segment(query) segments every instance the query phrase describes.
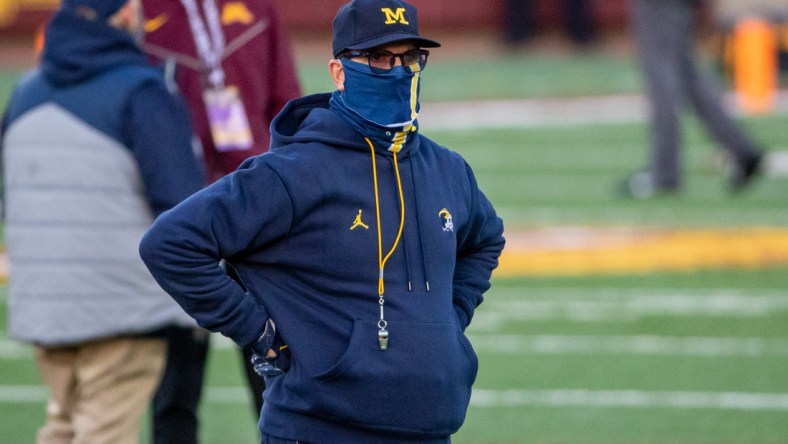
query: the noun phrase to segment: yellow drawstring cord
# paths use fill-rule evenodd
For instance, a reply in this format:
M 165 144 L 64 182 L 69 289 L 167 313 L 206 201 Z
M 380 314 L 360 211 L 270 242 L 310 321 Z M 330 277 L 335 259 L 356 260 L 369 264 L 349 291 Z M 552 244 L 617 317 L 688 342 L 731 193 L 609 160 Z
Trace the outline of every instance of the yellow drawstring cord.
M 400 199 L 401 215 L 400 224 L 396 238 L 393 245 L 384 258 L 382 252 L 382 239 L 379 196 L 374 146 L 369 138 L 365 138 L 371 150 L 373 173 L 373 180 L 375 196 L 376 214 L 378 245 L 379 273 L 379 280 L 378 291 L 381 298 L 384 293 L 384 268 L 387 261 L 391 256 L 397 247 L 400 241 L 404 226 L 405 213 L 404 200 L 400 175 L 398 167 L 397 155 L 394 151 L 394 165 L 399 195 Z

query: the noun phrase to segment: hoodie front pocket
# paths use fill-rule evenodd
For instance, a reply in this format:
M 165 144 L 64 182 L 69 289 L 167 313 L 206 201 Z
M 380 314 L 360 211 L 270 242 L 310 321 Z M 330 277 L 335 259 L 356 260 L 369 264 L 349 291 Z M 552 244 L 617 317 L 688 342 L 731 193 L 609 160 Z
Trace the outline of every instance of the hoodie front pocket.
M 389 322 L 390 337 L 388 350 L 382 352 L 379 347 L 376 322 L 356 320 L 346 353 L 328 370 L 314 377 L 316 383 L 314 413 L 373 429 L 387 430 L 424 435 L 445 436 L 455 432 L 464 420 L 478 366 L 478 362 L 470 344 L 456 325 L 448 323 Z

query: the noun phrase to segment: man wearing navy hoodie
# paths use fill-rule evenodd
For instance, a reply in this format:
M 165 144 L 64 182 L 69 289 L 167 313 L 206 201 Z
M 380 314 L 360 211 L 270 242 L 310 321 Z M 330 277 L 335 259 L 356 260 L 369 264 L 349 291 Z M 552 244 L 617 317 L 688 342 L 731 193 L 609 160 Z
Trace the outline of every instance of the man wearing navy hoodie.
M 159 217 L 140 243 L 141 256 L 156 280 L 202 327 L 225 334 L 242 347 L 252 346 L 261 357 L 260 371 L 266 375 L 267 388 L 259 425 L 263 443 L 447 443 L 464 421 L 479 361 L 464 333 L 482 299 L 504 245 L 503 224 L 478 186 L 469 165 L 457 154 L 420 135 L 417 118 L 420 81 L 428 61 L 428 49 L 441 45 L 419 35 L 416 8 L 400 0 L 354 0 L 340 8 L 334 20 L 333 57 L 328 66 L 336 91 L 292 100 L 272 123 L 271 151 L 243 162 L 240 168 Z M 233 266 L 232 278 L 221 264 L 222 259 Z
M 45 424 L 38 433 L 38 444 L 71 442 L 130 444 L 138 442 L 140 422 L 163 371 L 166 355 L 165 330 L 173 325 L 191 325 L 195 323 L 153 280 L 138 255 L 138 243 L 155 217 L 202 187 L 205 178 L 191 145 L 191 128 L 184 102 L 168 93 L 162 72 L 150 66 L 133 38 L 141 28 L 138 0 L 65 0 L 48 25 L 40 66 L 27 74 L 13 91 L 1 125 L 6 243 L 10 262 L 9 325 L 11 337 L 34 345 L 36 362 L 50 393 Z

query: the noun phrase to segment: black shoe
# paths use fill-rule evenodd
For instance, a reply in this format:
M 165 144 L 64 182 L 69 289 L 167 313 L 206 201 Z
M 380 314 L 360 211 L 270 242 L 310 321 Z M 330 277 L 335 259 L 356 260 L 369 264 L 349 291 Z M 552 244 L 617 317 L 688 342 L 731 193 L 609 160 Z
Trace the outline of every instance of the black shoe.
M 644 200 L 652 198 L 677 193 L 678 187 L 670 187 L 658 186 L 652 174 L 648 172 L 637 172 L 628 177 L 622 184 L 621 189 L 622 194 L 626 197 Z
M 733 160 L 730 165 L 729 170 L 729 185 L 732 192 L 738 192 L 746 188 L 757 177 L 761 170 L 763 155 L 759 152 L 757 155 L 744 159 Z

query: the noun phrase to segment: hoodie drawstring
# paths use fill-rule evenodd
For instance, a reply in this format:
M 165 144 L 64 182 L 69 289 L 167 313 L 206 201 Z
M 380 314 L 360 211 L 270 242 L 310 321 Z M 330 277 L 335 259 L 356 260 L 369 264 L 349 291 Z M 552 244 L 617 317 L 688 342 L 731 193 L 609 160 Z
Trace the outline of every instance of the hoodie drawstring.
M 427 271 L 424 246 L 425 243 L 420 225 L 420 221 L 419 217 L 416 217 L 416 227 L 419 237 L 419 242 L 422 270 L 424 275 L 426 291 L 429 292 L 430 290 L 429 276 Z M 415 191 L 415 177 L 413 169 L 413 159 L 411 156 L 411 162 L 409 162 L 411 175 L 411 186 Z M 414 192 L 413 194 L 414 208 L 417 215 L 420 214 L 418 202 L 418 193 Z
M 403 242 L 402 246 L 404 255 L 405 265 L 405 269 L 407 281 L 407 286 L 408 292 L 412 292 L 412 283 L 410 266 L 410 262 L 408 252 L 407 243 Z
M 378 323 L 379 330 L 378 335 L 381 350 L 386 350 L 388 345 L 388 332 L 386 329 L 387 323 L 384 316 L 384 307 L 385 303 L 384 294 L 385 289 L 384 284 L 384 269 L 386 263 L 396 249 L 400 241 L 404 227 L 405 213 L 404 199 L 401 180 L 397 158 L 397 151 L 393 152 L 394 166 L 400 202 L 400 223 L 397 235 L 391 248 L 385 256 L 383 256 L 382 237 L 380 211 L 380 203 L 375 153 L 374 146 L 369 138 L 364 137 L 371 150 L 374 192 L 375 196 L 378 248 L 379 270 L 378 291 L 380 310 L 380 319 Z

